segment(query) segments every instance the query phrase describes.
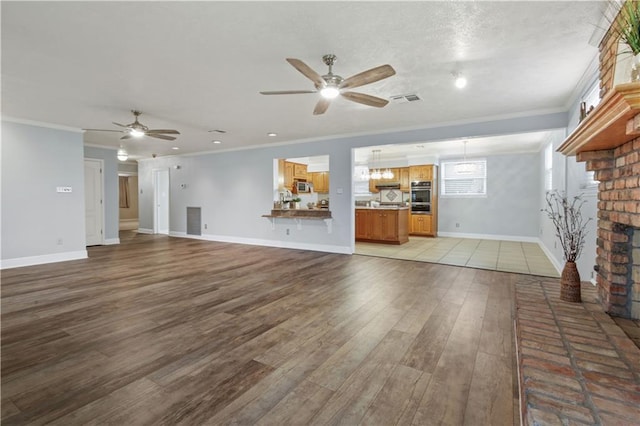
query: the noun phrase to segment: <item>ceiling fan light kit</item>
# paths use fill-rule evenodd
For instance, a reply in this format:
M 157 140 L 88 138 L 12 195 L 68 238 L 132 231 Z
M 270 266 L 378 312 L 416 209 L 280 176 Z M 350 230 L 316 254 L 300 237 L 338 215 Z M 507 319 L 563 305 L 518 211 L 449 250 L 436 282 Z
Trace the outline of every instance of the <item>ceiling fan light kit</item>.
M 129 139 L 133 137 L 138 138 L 145 136 L 172 141 L 176 139 L 176 137 L 168 135 L 176 135 L 181 133 L 179 131 L 172 129 L 150 129 L 138 121 L 138 118 L 141 114 L 141 112 L 136 110 L 130 110 L 134 116 L 134 122 L 126 125 L 115 122 L 111 122 L 117 126 L 124 128 L 124 130 L 94 129 L 82 129 L 88 131 L 105 131 L 126 133 L 119 139 L 124 140 Z
M 268 95 L 320 93 L 321 97 L 314 109 L 313 114 L 316 115 L 323 114 L 328 109 L 331 100 L 339 96 L 351 101 L 362 104 L 379 108 L 383 107 L 388 104 L 388 100 L 358 92 L 345 91 L 349 89 L 376 82 L 395 75 L 395 70 L 388 64 L 379 66 L 357 74 L 345 79 L 339 75 L 333 74 L 332 69 L 337 57 L 333 54 L 323 55 L 323 61 L 328 67 L 328 73 L 322 76 L 315 71 L 302 61 L 294 58 L 285 59 L 295 68 L 306 77 L 313 82 L 316 90 L 261 91 L 261 94 Z
M 127 161 L 128 157 L 128 153 L 123 149 L 122 148 L 117 151 L 117 159 L 122 162 Z

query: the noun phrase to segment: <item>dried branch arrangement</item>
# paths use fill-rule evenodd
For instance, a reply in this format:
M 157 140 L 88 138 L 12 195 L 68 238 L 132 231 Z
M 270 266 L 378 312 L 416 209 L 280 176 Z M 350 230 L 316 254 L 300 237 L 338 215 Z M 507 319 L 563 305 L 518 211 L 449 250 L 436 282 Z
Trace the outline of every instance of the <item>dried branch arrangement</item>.
M 581 213 L 581 209 L 586 201 L 581 198 L 581 195 L 575 196 L 570 202 L 565 194 L 557 191 L 549 191 L 546 195 L 546 199 L 547 207 L 543 210 L 552 221 L 556 229 L 556 235 L 559 239 L 564 252 L 564 257 L 567 262 L 575 262 L 584 247 L 586 234 L 587 234 L 586 227 L 591 220 L 591 218 L 584 219 Z

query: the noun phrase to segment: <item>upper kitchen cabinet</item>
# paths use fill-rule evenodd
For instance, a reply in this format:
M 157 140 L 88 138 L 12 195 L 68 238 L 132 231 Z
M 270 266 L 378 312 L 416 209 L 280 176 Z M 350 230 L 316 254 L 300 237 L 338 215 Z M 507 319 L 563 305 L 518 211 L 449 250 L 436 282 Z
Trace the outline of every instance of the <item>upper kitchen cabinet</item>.
M 307 180 L 308 176 L 307 171 L 307 165 L 305 164 L 293 163 L 294 172 L 293 170 L 294 179 L 297 180 Z
M 399 168 L 398 170 L 398 174 L 400 185 L 400 190 L 403 192 L 409 192 L 410 190 L 410 172 L 408 167 L 403 167 L 405 168 Z
M 281 164 L 283 164 L 284 172 L 284 187 L 289 190 L 292 190 L 294 181 L 299 180 L 306 181 L 308 180 L 307 165 L 288 161 L 284 161 L 281 163 L 279 161 L 279 168 Z
M 309 180 L 313 185 L 315 192 L 322 193 L 329 193 L 329 172 L 308 172 Z
M 421 165 L 417 166 L 409 166 L 409 175 L 410 181 L 429 181 L 433 180 L 433 165 Z
M 292 190 L 294 181 L 294 164 L 290 162 L 284 161 L 283 160 L 284 172 L 284 187 L 288 190 Z

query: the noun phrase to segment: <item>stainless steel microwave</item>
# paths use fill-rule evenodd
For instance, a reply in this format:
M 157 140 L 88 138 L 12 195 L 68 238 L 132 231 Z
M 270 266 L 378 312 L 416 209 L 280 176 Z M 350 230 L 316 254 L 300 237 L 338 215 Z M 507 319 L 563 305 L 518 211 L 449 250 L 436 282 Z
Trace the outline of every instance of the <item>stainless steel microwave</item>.
M 299 181 L 296 183 L 297 187 L 297 192 L 300 193 L 308 193 L 312 192 L 313 188 L 312 184 L 307 182 L 301 182 Z

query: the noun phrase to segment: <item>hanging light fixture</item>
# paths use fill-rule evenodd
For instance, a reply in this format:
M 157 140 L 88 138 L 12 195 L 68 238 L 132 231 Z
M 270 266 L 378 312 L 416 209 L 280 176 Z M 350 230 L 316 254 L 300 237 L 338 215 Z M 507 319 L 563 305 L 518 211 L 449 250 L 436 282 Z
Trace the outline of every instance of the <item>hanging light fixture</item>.
M 370 179 L 378 180 L 382 178 L 382 174 L 379 169 L 379 168 L 375 167 L 377 168 L 369 169 L 369 173 Z M 372 164 L 373 166 L 377 166 L 379 161 L 379 155 L 381 151 L 379 150 L 372 150 Z M 376 153 L 378 156 L 378 161 L 376 161 Z
M 468 174 L 475 173 L 476 171 L 476 164 L 471 162 L 467 162 L 466 159 L 466 148 L 467 142 L 466 140 L 462 143 L 464 143 L 464 147 L 463 162 L 457 163 L 455 166 L 455 170 L 457 174 Z
M 452 74 L 454 78 L 454 82 L 456 87 L 460 89 L 464 88 L 467 84 L 467 80 L 461 72 L 453 72 Z
M 385 179 L 393 179 L 394 175 L 392 171 L 388 168 L 382 173 L 382 178 Z
M 127 161 L 128 157 L 128 153 L 122 148 L 120 148 L 117 152 L 117 159 L 122 162 Z

